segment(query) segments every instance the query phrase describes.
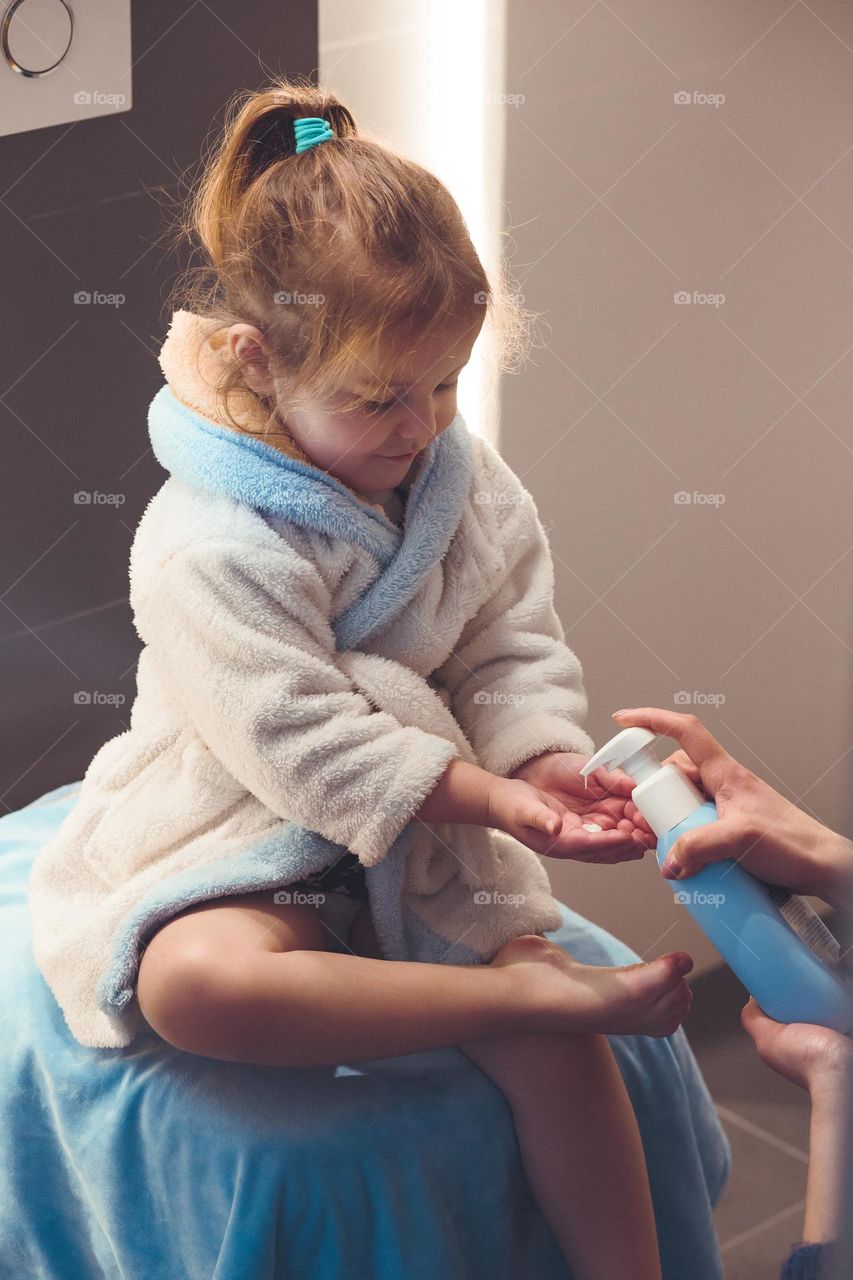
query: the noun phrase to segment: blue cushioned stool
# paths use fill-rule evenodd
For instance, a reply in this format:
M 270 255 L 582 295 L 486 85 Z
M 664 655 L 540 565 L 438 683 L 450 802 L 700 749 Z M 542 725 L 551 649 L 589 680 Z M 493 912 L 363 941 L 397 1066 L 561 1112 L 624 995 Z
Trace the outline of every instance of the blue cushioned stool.
M 0 1276 L 32 1280 L 417 1280 L 571 1280 L 526 1183 L 508 1105 L 499 1090 L 459 1049 L 450 1048 L 348 1067 L 294 1069 L 224 1063 L 177 1051 L 146 1028 L 126 1050 L 90 1050 L 76 1043 L 31 956 L 25 888 L 32 858 L 70 809 L 80 783 L 70 783 L 0 819 L 0 1035 L 2 1070 L 0 1133 Z M 720 1280 L 722 1273 L 710 1215 L 729 1171 L 730 1149 L 682 1031 L 666 1040 L 626 1036 L 610 1038 L 640 1123 L 655 1204 L 665 1280 Z M 588 963 L 627 964 L 639 957 L 606 932 L 564 907 L 564 924 L 550 937 Z

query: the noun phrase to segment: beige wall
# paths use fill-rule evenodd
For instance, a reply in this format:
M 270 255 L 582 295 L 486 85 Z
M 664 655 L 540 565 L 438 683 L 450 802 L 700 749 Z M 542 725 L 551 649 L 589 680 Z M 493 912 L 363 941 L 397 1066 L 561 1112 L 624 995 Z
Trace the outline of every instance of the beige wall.
M 535 364 L 503 385 L 501 449 L 536 496 L 555 554 L 559 612 L 584 667 L 590 702 L 589 730 L 599 745 L 612 731 L 609 711 L 644 703 L 672 707 L 678 691 L 726 699 L 719 705 L 690 705 L 741 760 L 830 825 L 853 831 L 850 802 L 853 435 L 851 429 L 853 206 L 853 11 L 848 5 L 709 2 L 599 4 L 510 0 L 505 90 L 525 100 L 507 112 L 506 200 L 516 275 L 527 306 L 548 314 Z M 609 869 L 549 863 L 555 889 L 565 901 L 608 926 L 645 955 L 686 945 L 703 965 L 717 959 L 648 860 Z M 723 303 L 674 304 L 676 291 L 725 296 Z M 674 103 L 673 94 L 694 91 L 726 101 Z M 723 496 L 714 502 L 676 504 L 678 492 Z
M 599 745 L 611 732 L 610 710 L 639 703 L 673 706 L 678 691 L 726 700 L 692 706 L 739 758 L 832 826 L 853 830 L 851 810 L 851 447 L 853 155 L 850 149 L 853 11 L 842 2 L 795 5 L 694 0 L 677 4 L 508 0 L 504 94 L 524 97 L 516 106 L 486 105 L 486 135 L 506 138 L 502 214 L 515 273 L 527 306 L 546 314 L 533 364 L 502 383 L 500 448 L 535 495 L 555 553 L 558 607 L 570 642 L 583 662 L 590 699 L 589 730 Z M 414 154 L 425 144 L 441 155 L 441 139 L 419 137 L 427 94 L 454 100 L 456 71 L 419 88 L 423 67 L 422 6 L 387 0 L 358 9 L 322 0 L 320 72 L 369 127 Z M 660 879 L 651 859 L 604 869 L 546 861 L 558 895 L 650 957 L 677 946 L 691 949 L 700 971 L 718 958 Z M 725 296 L 722 304 L 673 302 L 676 291 Z M 677 92 L 725 96 L 725 102 L 674 103 Z M 675 503 L 674 494 L 694 492 L 724 501 Z M 503 47 L 493 30 L 488 47 Z

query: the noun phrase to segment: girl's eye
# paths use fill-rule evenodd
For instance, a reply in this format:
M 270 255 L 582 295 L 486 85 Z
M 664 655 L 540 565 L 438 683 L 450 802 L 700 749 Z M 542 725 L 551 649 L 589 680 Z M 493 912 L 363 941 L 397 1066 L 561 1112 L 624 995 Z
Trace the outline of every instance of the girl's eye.
M 364 403 L 365 412 L 372 414 L 378 414 L 391 408 L 396 402 L 394 399 L 386 402 L 368 401 Z M 458 380 L 447 384 L 440 384 L 435 390 L 439 392 L 445 392 L 453 390 L 458 386 Z

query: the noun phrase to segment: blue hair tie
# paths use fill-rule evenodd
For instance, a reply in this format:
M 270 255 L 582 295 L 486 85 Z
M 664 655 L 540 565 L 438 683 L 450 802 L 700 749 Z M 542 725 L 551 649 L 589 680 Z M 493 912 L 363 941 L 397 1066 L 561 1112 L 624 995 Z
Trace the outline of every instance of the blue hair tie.
M 293 123 L 296 140 L 296 154 L 300 153 L 306 150 L 334 137 L 334 133 L 327 121 L 320 117 L 296 118 Z

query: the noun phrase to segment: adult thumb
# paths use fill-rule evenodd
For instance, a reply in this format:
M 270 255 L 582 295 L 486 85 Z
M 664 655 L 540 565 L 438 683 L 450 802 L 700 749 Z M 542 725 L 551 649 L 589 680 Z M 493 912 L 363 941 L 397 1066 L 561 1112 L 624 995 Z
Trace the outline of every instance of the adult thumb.
M 723 860 L 733 855 L 733 841 L 731 832 L 726 830 L 726 824 L 722 820 L 684 832 L 674 844 L 661 868 L 665 878 L 678 879 L 696 874 L 705 865 Z

